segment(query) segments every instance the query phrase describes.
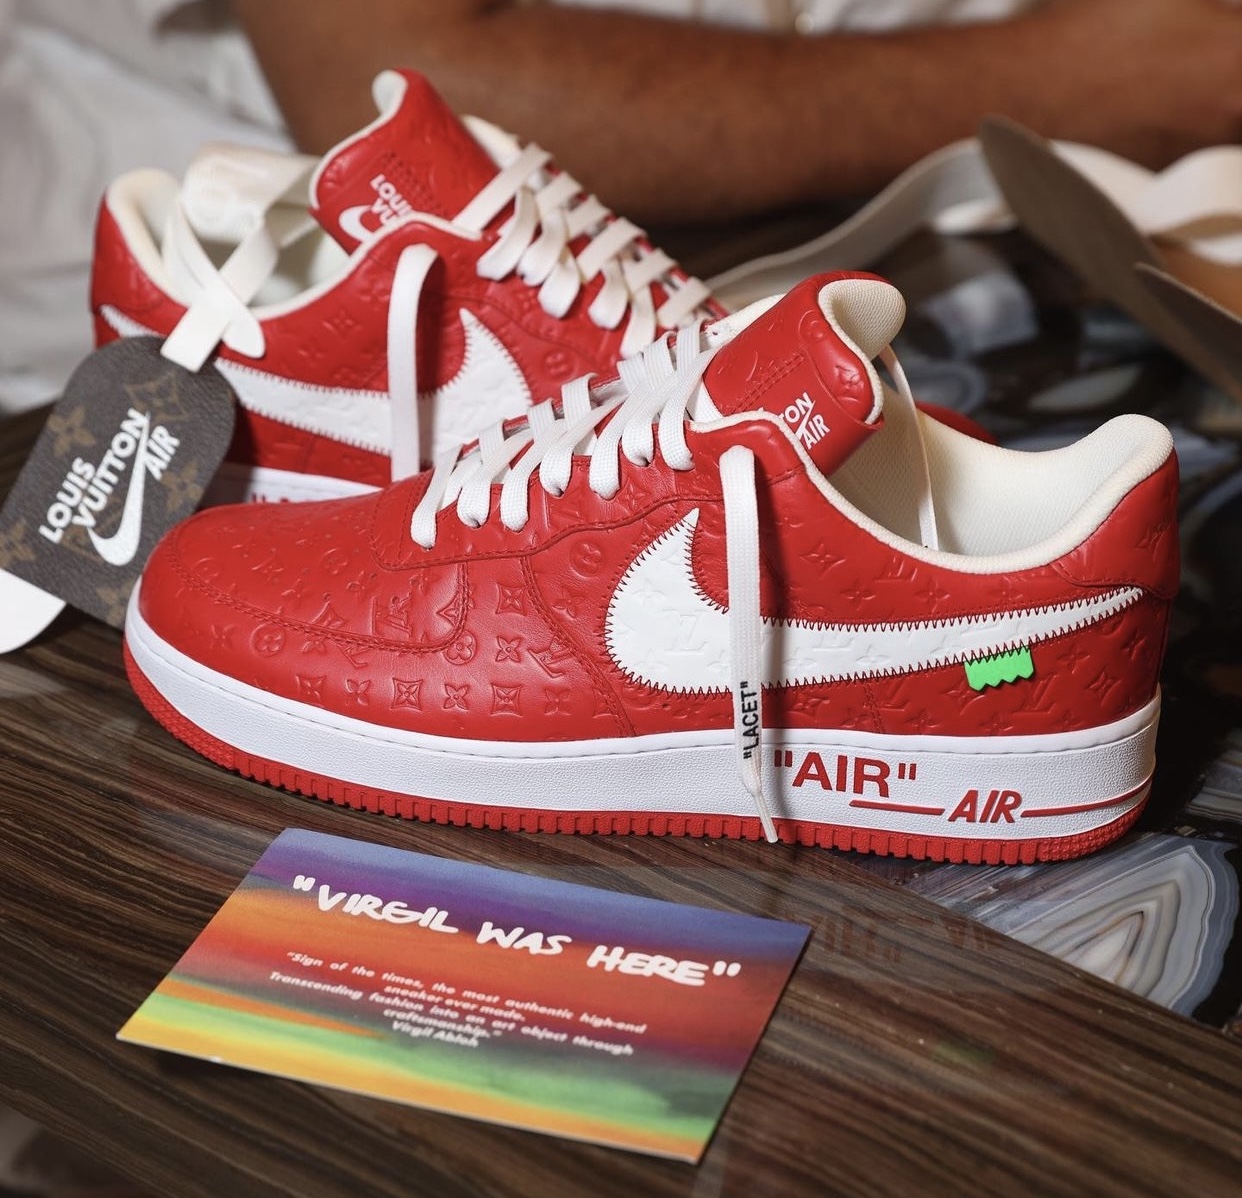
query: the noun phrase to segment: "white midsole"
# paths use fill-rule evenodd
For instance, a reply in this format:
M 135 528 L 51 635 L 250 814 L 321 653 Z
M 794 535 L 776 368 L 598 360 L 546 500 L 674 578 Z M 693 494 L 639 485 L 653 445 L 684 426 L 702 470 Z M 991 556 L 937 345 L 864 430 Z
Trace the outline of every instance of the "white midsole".
M 385 727 L 271 694 L 203 666 L 163 641 L 142 619 L 136 585 L 127 614 L 126 640 L 138 668 L 174 709 L 198 728 L 246 754 L 361 787 L 478 807 L 573 811 L 753 816 L 756 811 L 740 778 L 732 728 L 585 740 L 524 742 L 457 739 Z M 1009 840 L 1078 835 L 1117 820 L 1145 799 L 1152 775 L 1159 697 L 1139 711 L 1109 725 L 1080 731 L 1036 736 L 970 737 L 889 735 L 834 729 L 764 729 L 764 776 L 776 818 L 932 836 Z
M 295 472 L 229 462 L 220 465 L 201 502 L 203 507 L 233 503 L 264 502 L 297 502 L 333 499 L 369 493 L 377 489 L 372 486 L 330 476 Z

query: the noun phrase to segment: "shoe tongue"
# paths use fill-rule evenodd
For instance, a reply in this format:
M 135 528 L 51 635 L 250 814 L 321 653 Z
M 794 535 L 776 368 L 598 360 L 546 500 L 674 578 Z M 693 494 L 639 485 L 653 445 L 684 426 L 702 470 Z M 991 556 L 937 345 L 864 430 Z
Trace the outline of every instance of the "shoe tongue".
M 497 172 L 495 164 L 456 115 L 421 75 L 409 70 L 381 72 L 372 89 L 379 112 L 377 119 L 324 156 L 310 184 L 311 210 L 325 229 L 349 252 L 387 223 L 417 211 L 451 220 Z
M 203 241 L 234 245 L 274 216 L 285 226 L 298 220 L 314 228 L 306 212 L 308 200 L 308 180 L 317 163 L 311 157 L 216 141 L 200 147 L 185 171 L 178 197 L 190 227 Z
M 758 304 L 714 325 L 708 336 L 728 336 L 733 326 L 743 326 L 717 353 L 703 376 L 704 387 L 721 417 L 762 410 L 780 416 L 820 470 L 829 475 L 880 425 L 883 389 L 871 360 L 888 346 L 903 322 L 906 305 L 897 289 L 875 275 L 840 272 L 806 279 L 773 304 Z
M 225 143 L 209 143 L 199 150 L 186 169 L 175 204 L 168 209 L 159 244 L 168 292 L 188 307 L 208 296 L 214 279 L 222 280 L 237 299 L 249 305 L 276 271 L 279 252 L 311 233 L 323 237 L 307 209 L 309 177 L 317 162 L 314 158 Z M 231 346 L 240 349 L 242 344 L 230 339 Z M 208 326 L 198 324 L 204 337 Z

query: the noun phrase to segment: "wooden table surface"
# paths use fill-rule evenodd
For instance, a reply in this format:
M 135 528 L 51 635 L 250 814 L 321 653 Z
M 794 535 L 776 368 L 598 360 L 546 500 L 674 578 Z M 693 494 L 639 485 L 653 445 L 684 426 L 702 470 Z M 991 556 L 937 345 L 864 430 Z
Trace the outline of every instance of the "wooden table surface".
M 67 616 L 30 648 L 0 662 L 0 1099 L 86 1147 L 161 1198 L 437 1196 L 706 1195 L 1178 1195 L 1234 1197 L 1242 1191 L 1242 1044 L 1154 1006 L 884 882 L 841 855 L 793 846 L 630 837 L 554 837 L 435 827 L 361 815 L 267 788 L 221 771 L 173 740 L 146 715 L 122 676 L 119 634 L 83 617 Z M 114 1033 L 174 963 L 280 829 L 300 827 L 637 894 L 804 922 L 814 930 L 807 950 L 700 1166 L 695 1167 L 478 1123 L 120 1044 Z M 37 415 L 0 425 L 0 490 L 4 490 L 40 422 Z

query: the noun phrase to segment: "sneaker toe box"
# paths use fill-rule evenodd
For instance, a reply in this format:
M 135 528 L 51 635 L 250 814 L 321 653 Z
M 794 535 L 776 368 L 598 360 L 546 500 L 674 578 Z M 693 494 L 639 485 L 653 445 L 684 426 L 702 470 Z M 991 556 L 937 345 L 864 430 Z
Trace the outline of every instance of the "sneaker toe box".
M 315 654 L 316 631 L 362 631 L 368 621 L 363 583 L 373 563 L 367 535 L 369 496 L 356 499 L 274 506 L 256 504 L 215 508 L 199 513 L 172 530 L 157 546 L 144 571 L 136 610 L 147 628 L 169 646 L 208 668 L 255 685 L 270 685 L 272 670 L 291 648 L 302 657 Z

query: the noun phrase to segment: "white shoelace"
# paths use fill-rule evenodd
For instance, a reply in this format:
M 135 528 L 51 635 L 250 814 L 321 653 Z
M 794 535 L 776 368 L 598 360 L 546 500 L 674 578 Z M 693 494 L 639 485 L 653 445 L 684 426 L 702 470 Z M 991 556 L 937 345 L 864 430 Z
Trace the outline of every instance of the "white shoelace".
M 563 318 L 582 288 L 599 276 L 604 280 L 588 311 L 591 320 L 601 328 L 615 329 L 629 312 L 619 356 L 629 357 L 654 341 L 660 329 L 674 329 L 686 324 L 711 297 L 706 285 L 694 277 L 676 277 L 677 265 L 668 255 L 643 243 L 644 232 L 625 218 L 615 217 L 595 196 L 588 196 L 569 174 L 546 170 L 552 156 L 531 143 L 495 176 L 456 217 L 453 223 L 479 233 L 512 202 L 514 209 L 499 238 L 480 260 L 480 274 L 498 280 L 516 271 L 527 284 L 539 287 L 539 304 L 551 315 Z M 665 288 L 666 298 L 657 310 L 652 288 L 658 282 Z M 571 244 L 583 235 L 591 238 L 576 255 Z
M 260 322 L 249 305 L 276 267 L 281 251 L 315 227 L 310 214 L 272 207 L 264 212 L 261 222 L 242 238 L 224 263 L 218 268 L 207 254 L 180 199 L 172 209 L 164 235 L 163 259 L 175 292 L 186 300 L 186 311 L 160 350 L 164 357 L 197 372 L 222 341 L 243 355 L 259 358 L 266 349 Z
M 438 517 L 449 509 L 468 527 L 479 527 L 490 517 L 494 485 L 499 482 L 499 519 L 506 529 L 519 532 L 529 519 L 529 487 L 533 476 L 549 496 L 560 496 L 568 485 L 575 454 L 589 457 L 588 485 L 604 499 L 615 495 L 620 486 L 621 456 L 639 468 L 653 464 L 657 445 L 666 465 L 675 470 L 689 470 L 694 463 L 686 441 L 687 409 L 716 350 L 701 348 L 701 326 L 698 322 L 663 338 L 620 364 L 620 379 L 591 392 L 589 377 L 578 379 L 563 388 L 559 412 L 551 400 L 535 406 L 518 427 L 491 426 L 476 444 L 446 453 L 437 460 L 426 491 L 412 514 L 411 539 L 428 550 L 436 544 Z M 768 841 L 778 838 L 763 780 L 763 666 L 759 534 L 753 452 L 736 445 L 721 455 L 720 466 L 725 517 L 735 749 L 740 777 L 753 802 Z

